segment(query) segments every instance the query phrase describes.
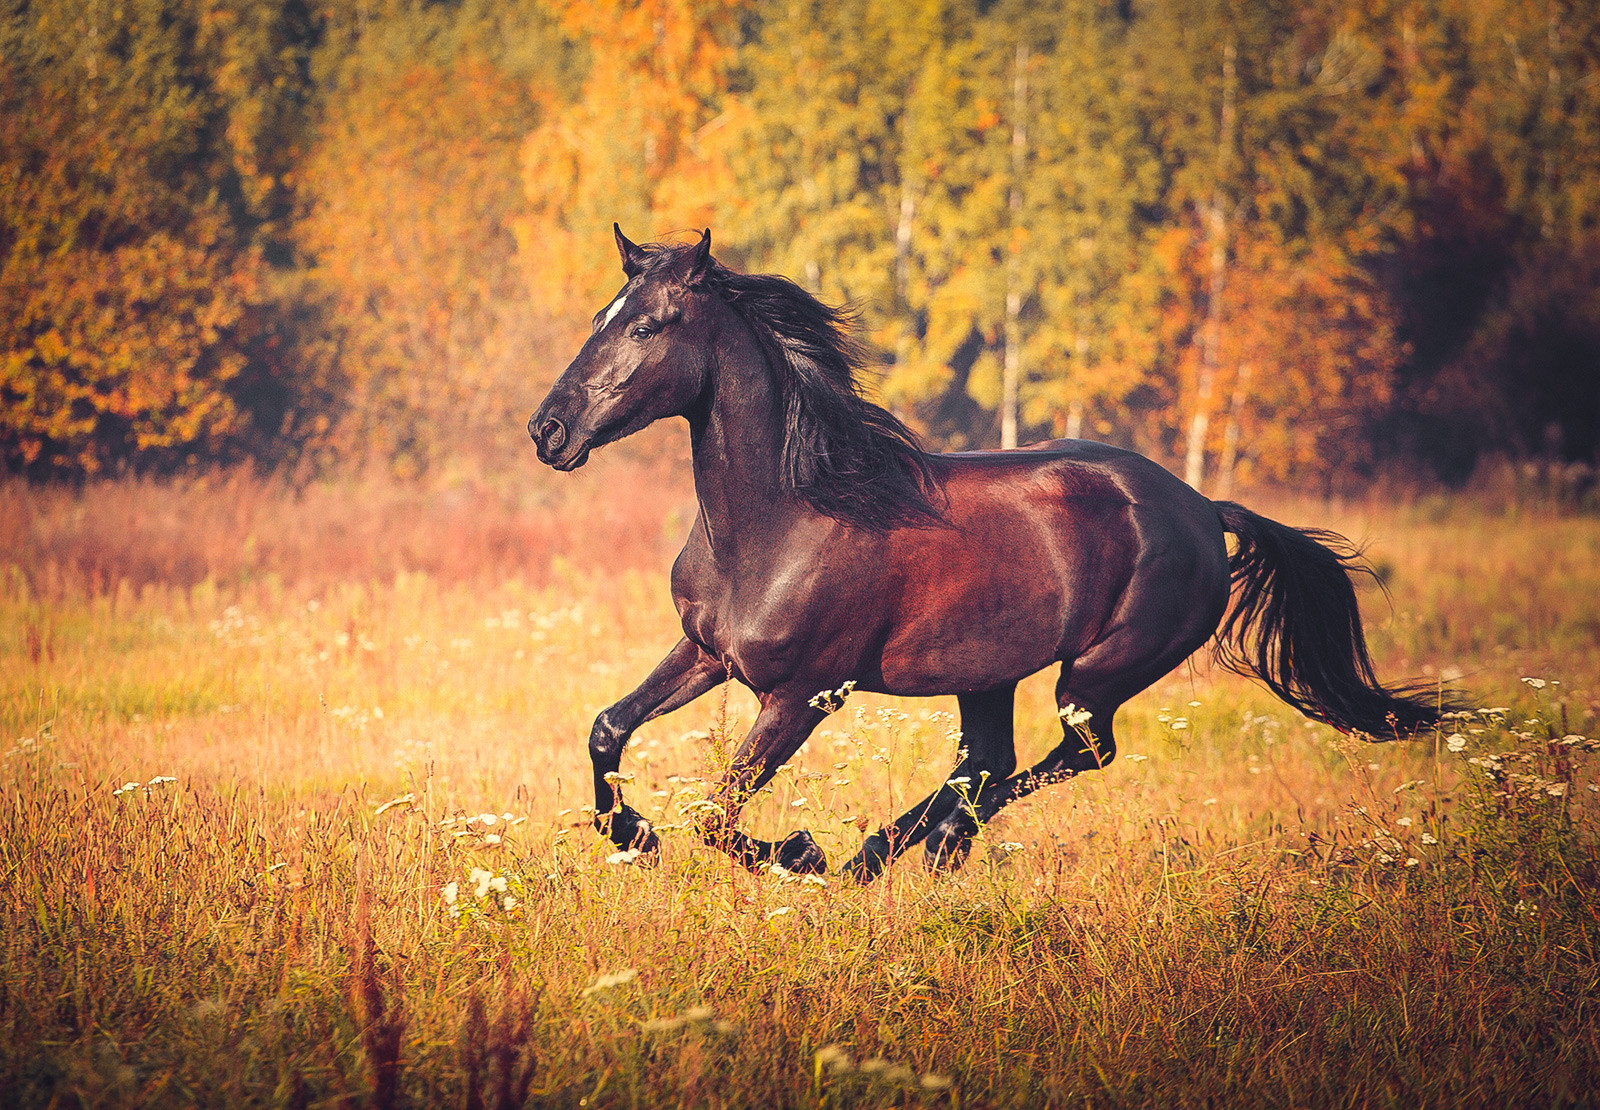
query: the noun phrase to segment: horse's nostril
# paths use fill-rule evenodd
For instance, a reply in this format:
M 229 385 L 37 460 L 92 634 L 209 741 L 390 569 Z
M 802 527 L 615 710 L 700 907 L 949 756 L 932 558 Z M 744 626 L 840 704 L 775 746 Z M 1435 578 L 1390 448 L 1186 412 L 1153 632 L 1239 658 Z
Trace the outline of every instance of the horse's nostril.
M 558 420 L 552 417 L 545 420 L 538 428 L 535 439 L 548 451 L 557 451 L 564 445 L 567 435 L 564 425 Z

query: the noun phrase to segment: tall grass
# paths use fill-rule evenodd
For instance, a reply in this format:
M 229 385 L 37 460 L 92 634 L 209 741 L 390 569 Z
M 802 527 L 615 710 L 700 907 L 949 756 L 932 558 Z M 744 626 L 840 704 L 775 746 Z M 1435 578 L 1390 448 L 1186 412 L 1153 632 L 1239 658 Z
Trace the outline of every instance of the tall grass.
M 0 602 L 0 1090 L 7 1105 L 802 1106 L 1560 1105 L 1589 1103 L 1600 1071 L 1596 739 L 1600 522 L 1442 506 L 1266 505 L 1284 520 L 1335 525 L 1366 541 L 1390 594 L 1369 593 L 1369 618 L 1383 673 L 1459 673 L 1482 710 L 1410 744 L 1365 746 L 1306 722 L 1259 690 L 1196 661 L 1123 710 L 1117 763 L 1008 808 L 955 876 L 932 876 L 908 858 L 872 887 L 745 873 L 674 828 L 655 867 L 618 854 L 589 830 L 585 736 L 594 712 L 628 690 L 677 636 L 664 570 L 684 522 L 681 486 L 662 494 L 649 464 L 619 463 L 598 487 L 513 496 L 474 486 L 464 507 L 400 489 L 354 504 L 323 490 L 291 497 L 265 484 L 100 487 L 77 497 L 10 487 L 1 501 L 12 566 Z M 833 861 L 949 771 L 954 702 L 850 698 L 749 814 L 759 835 L 810 827 Z M 624 761 L 630 799 L 661 825 L 679 825 L 756 708 L 736 689 L 645 726 Z M 396 555 L 458 526 L 462 538 L 521 528 L 527 536 L 497 553 L 413 562 Z M 1022 687 L 1018 746 L 1035 759 L 1058 735 L 1048 676 Z M 607 500 L 627 511 L 610 525 L 581 519 Z

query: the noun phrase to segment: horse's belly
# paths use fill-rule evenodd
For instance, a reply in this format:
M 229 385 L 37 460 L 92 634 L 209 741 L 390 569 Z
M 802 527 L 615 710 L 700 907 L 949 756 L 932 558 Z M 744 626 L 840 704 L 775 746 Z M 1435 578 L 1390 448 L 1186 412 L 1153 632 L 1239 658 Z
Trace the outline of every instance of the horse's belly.
M 940 622 L 920 621 L 891 635 L 884 647 L 880 667 L 884 692 L 910 696 L 981 691 L 1012 683 L 1057 661 L 1063 628 L 1060 606 L 1042 602 L 984 614 L 978 620 L 948 612 Z

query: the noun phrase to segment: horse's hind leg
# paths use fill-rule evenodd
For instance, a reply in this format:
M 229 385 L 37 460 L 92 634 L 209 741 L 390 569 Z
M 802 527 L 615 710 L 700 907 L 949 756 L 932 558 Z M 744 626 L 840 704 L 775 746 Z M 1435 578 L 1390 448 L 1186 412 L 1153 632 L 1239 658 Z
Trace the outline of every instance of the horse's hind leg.
M 861 882 L 871 881 L 902 852 L 929 836 L 929 832 L 957 810 L 971 810 L 987 792 L 1006 780 L 1016 767 L 1013 722 L 1015 683 L 992 690 L 959 696 L 963 754 L 944 785 L 912 807 L 893 823 L 869 835 L 858 854 L 843 868 Z M 930 865 L 944 867 L 959 864 L 935 848 L 931 839 L 928 848 Z
M 1205 613 L 1158 637 L 1150 632 L 1161 625 L 1148 622 L 1142 635 L 1130 629 L 1094 645 L 1074 662 L 1064 664 L 1056 689 L 1056 701 L 1062 716 L 1063 742 L 1031 768 L 1000 783 L 980 797 L 973 813 L 958 810 L 949 815 L 929 837 L 928 852 L 938 849 L 951 859 L 961 859 L 980 827 L 1011 802 L 1045 786 L 1108 765 L 1117 754 L 1112 719 L 1121 705 L 1171 671 L 1208 638 L 1215 622 L 1205 625 Z

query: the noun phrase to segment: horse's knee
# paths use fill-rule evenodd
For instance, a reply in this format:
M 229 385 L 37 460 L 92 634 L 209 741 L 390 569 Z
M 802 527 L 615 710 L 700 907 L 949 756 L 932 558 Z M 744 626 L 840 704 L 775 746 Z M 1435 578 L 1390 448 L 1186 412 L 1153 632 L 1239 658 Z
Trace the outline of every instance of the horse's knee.
M 593 724 L 588 743 L 590 758 L 593 763 L 609 762 L 613 763 L 618 760 L 631 733 L 616 719 L 614 706 L 600 711 Z

